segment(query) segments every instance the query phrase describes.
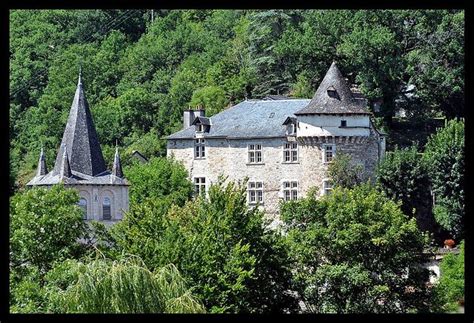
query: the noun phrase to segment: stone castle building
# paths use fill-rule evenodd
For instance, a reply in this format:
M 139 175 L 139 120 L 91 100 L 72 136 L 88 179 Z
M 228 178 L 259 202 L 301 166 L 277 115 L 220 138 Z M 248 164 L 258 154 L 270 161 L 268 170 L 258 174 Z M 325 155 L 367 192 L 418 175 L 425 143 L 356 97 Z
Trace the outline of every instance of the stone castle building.
M 205 116 L 204 110 L 184 110 L 184 129 L 167 137 L 167 155 L 183 162 L 198 193 L 206 192 L 212 182 L 216 182 L 221 174 L 234 181 L 248 178 L 247 197 L 249 205 L 261 205 L 267 214 L 278 214 L 279 201 L 295 199 L 305 196 L 310 189 L 315 187 L 321 195 L 330 193 L 332 186 L 327 174 L 328 166 L 336 155 L 342 153 L 349 154 L 354 162 L 363 166 L 368 174 L 372 173 L 385 151 L 385 138 L 374 126 L 371 120 L 371 114 L 367 108 L 367 100 L 351 89 L 334 62 L 326 74 L 312 99 L 282 99 L 278 97 L 268 97 L 263 100 L 246 100 L 209 118 Z
M 42 149 L 40 156 L 36 175 L 27 185 L 31 187 L 36 186 L 44 186 L 48 187 L 55 184 L 62 183 L 67 187 L 73 187 L 79 191 L 80 199 L 79 204 L 84 211 L 84 220 L 96 220 L 109 223 L 122 219 L 124 211 L 128 211 L 129 204 L 128 189 L 129 184 L 123 175 L 118 149 L 116 149 L 112 171 L 107 170 L 89 106 L 85 96 L 81 76 L 80 74 L 77 87 L 62 140 L 53 169 L 48 173 L 44 154 Z

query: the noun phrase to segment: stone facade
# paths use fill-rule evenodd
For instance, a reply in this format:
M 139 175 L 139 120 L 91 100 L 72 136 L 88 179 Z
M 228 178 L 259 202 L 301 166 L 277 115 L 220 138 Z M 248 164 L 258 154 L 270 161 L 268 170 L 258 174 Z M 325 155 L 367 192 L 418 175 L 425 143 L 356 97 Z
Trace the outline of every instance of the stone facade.
M 167 152 L 168 156 L 182 162 L 189 173 L 192 181 L 197 177 L 206 177 L 206 190 L 213 183 L 217 182 L 219 176 L 224 176 L 233 181 L 242 181 L 245 177 L 250 181 L 263 181 L 263 208 L 268 215 L 278 215 L 279 203 L 284 197 L 283 192 L 283 181 L 296 181 L 298 185 L 298 196 L 304 197 L 311 188 L 315 188 L 323 195 L 323 181 L 327 179 L 327 171 L 328 163 L 323 163 L 323 144 L 335 144 L 335 154 L 344 153 L 351 155 L 353 162 L 364 166 L 365 171 L 369 174 L 373 172 L 379 159 L 380 141 L 373 137 L 345 137 L 331 138 L 322 137 L 317 140 L 289 136 L 281 138 L 268 138 L 239 140 L 225 139 L 206 139 L 206 158 L 202 159 L 194 158 L 194 140 L 179 139 L 168 141 Z M 262 163 L 258 164 L 248 163 L 248 148 L 249 144 L 262 144 Z M 284 162 L 284 145 L 289 142 L 297 142 L 298 162 Z
M 86 205 L 87 211 L 85 216 L 86 220 L 93 220 L 112 223 L 122 219 L 125 211 L 129 209 L 128 200 L 129 202 L 128 190 L 127 186 L 97 185 L 77 185 L 73 187 L 78 190 L 80 198 L 86 199 Z M 111 216 L 110 220 L 104 220 L 104 198 L 110 198 L 110 212 Z
M 203 110 L 191 111 L 185 109 L 183 117 L 183 129 L 169 136 L 167 144 L 167 155 L 183 163 L 189 174 L 191 181 L 195 182 L 197 192 L 203 188 L 203 177 L 206 190 L 222 176 L 231 181 L 241 181 L 248 178 L 247 197 L 249 204 L 258 204 L 264 209 L 266 214 L 277 220 L 280 201 L 304 197 L 314 187 L 320 195 L 329 194 L 332 187 L 327 171 L 329 164 L 333 158 L 342 153 L 350 155 L 353 162 L 362 166 L 367 177 L 372 174 L 385 151 L 385 138 L 374 126 L 371 120 L 372 113 L 367 109 L 367 101 L 358 93 L 353 93 L 334 62 L 326 74 L 312 99 L 295 99 L 281 98 L 269 100 L 246 100 L 214 116 L 206 118 Z M 262 198 L 262 203 L 254 203 Z

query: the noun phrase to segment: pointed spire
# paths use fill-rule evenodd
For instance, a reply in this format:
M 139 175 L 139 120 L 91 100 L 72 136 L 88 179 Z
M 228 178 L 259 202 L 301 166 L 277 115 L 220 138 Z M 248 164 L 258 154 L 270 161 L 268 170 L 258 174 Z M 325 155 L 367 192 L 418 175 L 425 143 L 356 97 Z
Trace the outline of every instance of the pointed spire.
M 57 175 L 60 171 L 64 152 L 63 150 L 66 146 L 71 169 L 86 175 L 95 176 L 107 170 L 106 166 L 90 110 L 85 95 L 82 80 L 82 68 L 80 68 L 76 91 L 69 115 L 59 151 L 56 160 L 53 172 Z
M 79 70 L 78 85 L 78 86 L 81 85 L 82 87 L 82 61 L 80 64 Z
M 303 114 L 321 114 L 346 113 L 369 114 L 365 101 L 356 99 L 353 94 L 348 83 L 340 71 L 335 61 L 333 61 L 310 102 L 306 107 L 295 113 L 296 115 Z
M 116 143 L 116 149 L 114 159 L 113 167 L 112 171 L 112 175 L 117 176 L 115 177 L 123 178 L 123 174 L 121 164 L 120 157 L 119 155 L 117 141 Z
M 44 152 L 42 147 L 41 150 L 40 155 L 38 163 L 37 172 L 36 176 L 43 176 L 47 174 L 48 172 L 46 164 Z
M 67 147 L 63 147 L 63 154 L 61 163 L 61 167 L 59 175 L 60 175 L 60 179 L 72 177 L 72 173 L 71 169 L 67 152 Z

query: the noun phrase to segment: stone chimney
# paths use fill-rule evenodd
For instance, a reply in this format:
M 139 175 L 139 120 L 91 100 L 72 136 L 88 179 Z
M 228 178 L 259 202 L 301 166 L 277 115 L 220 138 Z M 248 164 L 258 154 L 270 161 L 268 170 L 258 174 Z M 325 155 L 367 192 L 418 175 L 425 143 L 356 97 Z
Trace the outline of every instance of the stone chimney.
M 183 115 L 183 129 L 185 129 L 191 126 L 192 123 L 196 117 L 205 117 L 205 110 L 201 108 L 200 108 L 196 110 L 190 109 L 184 110 Z

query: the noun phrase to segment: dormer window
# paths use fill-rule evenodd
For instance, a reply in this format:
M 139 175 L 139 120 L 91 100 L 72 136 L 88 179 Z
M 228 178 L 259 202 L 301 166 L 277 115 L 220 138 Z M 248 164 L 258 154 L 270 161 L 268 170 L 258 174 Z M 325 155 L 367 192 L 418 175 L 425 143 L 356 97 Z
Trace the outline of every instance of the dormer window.
M 196 117 L 192 124 L 196 127 L 195 128 L 196 133 L 200 133 L 209 132 L 211 124 L 209 118 L 199 116 L 197 117 Z
M 297 119 L 294 117 L 287 117 L 283 124 L 284 125 L 286 126 L 286 134 L 290 136 L 291 135 L 296 135 L 297 127 Z
M 331 86 L 327 88 L 327 93 L 329 97 L 334 98 L 340 100 L 340 98 L 336 90 L 333 86 Z

